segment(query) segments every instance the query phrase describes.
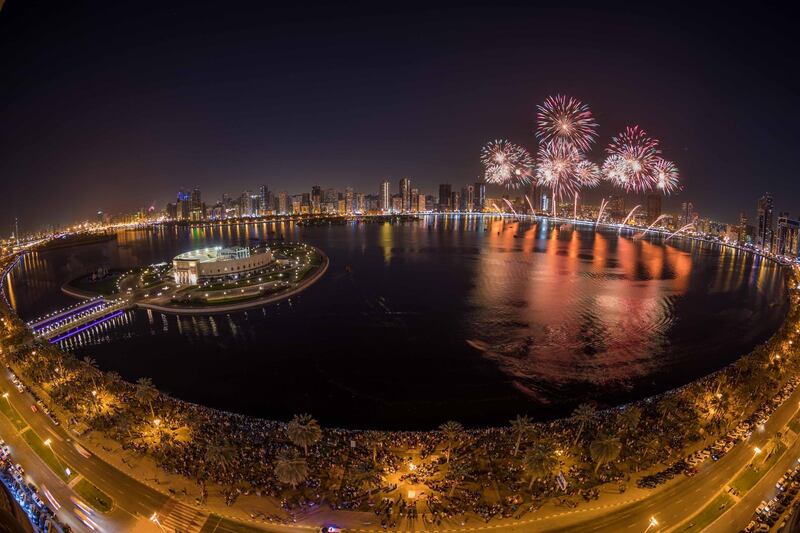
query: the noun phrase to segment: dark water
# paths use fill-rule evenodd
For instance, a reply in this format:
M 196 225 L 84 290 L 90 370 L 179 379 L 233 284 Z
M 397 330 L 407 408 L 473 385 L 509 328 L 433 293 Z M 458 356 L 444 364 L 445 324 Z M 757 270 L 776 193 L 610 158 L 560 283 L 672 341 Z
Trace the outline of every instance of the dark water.
M 104 369 L 114 369 L 130 380 L 149 375 L 160 388 L 178 397 L 219 408 L 270 418 L 286 419 L 296 412 L 310 412 L 326 425 L 368 428 L 429 428 L 451 418 L 473 425 L 501 424 L 520 412 L 541 419 L 562 415 L 587 398 L 608 406 L 673 388 L 726 365 L 772 335 L 787 310 L 780 267 L 742 252 L 698 242 L 636 240 L 612 232 L 529 224 L 516 225 L 477 218 L 430 218 L 413 224 L 369 224 L 305 228 L 286 223 L 196 228 L 168 227 L 150 231 L 120 232 L 118 241 L 31 254 L 12 272 L 10 295 L 22 318 L 31 319 L 74 301 L 60 293 L 60 284 L 99 266 L 128 267 L 168 261 L 177 254 L 197 247 L 279 237 L 310 242 L 326 251 L 332 263 L 324 278 L 298 297 L 268 307 L 230 315 L 191 318 L 132 310 L 115 325 L 82 334 L 63 346 L 81 355 L 92 355 Z

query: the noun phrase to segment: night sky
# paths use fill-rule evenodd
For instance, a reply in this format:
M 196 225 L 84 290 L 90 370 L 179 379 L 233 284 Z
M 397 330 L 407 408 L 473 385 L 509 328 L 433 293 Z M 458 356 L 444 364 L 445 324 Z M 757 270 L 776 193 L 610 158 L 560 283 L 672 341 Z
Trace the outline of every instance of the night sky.
M 791 14 L 757 4 L 738 12 L 730 5 L 718 11 L 676 11 L 673 5 L 626 8 L 559 8 L 509 3 L 461 3 L 456 7 L 375 2 L 337 6 L 284 2 L 278 9 L 269 2 L 213 2 L 204 7 L 194 2 L 36 2 L 11 0 L 0 11 L 0 177 L 4 200 L 0 215 L 0 235 L 7 236 L 16 215 L 24 230 L 88 218 L 99 209 L 114 213 L 172 201 L 178 188 L 200 187 L 207 202 L 265 184 L 275 191 L 307 192 L 313 184 L 376 194 L 380 180 L 409 176 L 425 193 L 434 194 L 440 181 L 460 186 L 480 176 L 479 148 L 488 140 L 504 137 L 534 149 L 533 125 L 534 107 L 550 94 L 563 92 L 588 102 L 598 119 L 602 144 L 628 124 L 637 124 L 662 141 L 663 153 L 680 167 L 686 188 L 667 205 L 691 200 L 701 215 L 734 222 L 742 209 L 752 218 L 757 197 L 769 189 L 776 197 L 776 210 L 800 214 L 800 177 L 797 172 L 798 34 Z M 601 159 L 602 145 L 593 151 L 594 160 Z

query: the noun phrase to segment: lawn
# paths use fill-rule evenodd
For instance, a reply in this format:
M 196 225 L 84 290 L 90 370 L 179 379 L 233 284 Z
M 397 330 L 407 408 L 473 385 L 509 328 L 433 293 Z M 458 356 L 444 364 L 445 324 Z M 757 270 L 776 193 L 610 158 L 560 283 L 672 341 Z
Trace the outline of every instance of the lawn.
M 48 466 L 55 473 L 63 480 L 67 483 L 77 475 L 72 469 L 68 476 L 65 470 L 68 466 L 65 462 L 57 457 L 50 447 L 46 446 L 40 437 L 33 431 L 33 430 L 29 430 L 21 434 L 23 438 L 36 453 Z
M 682 533 L 695 532 L 701 531 L 725 512 L 730 507 L 733 500 L 727 493 L 721 493 L 697 514 L 692 517 L 688 522 L 685 527 L 675 530 Z
M 75 492 L 81 496 L 85 502 L 99 512 L 106 513 L 112 509 L 113 505 L 113 500 L 106 494 L 84 478 L 77 482 L 74 487 Z
M 22 430 L 23 428 L 27 427 L 27 423 L 21 418 L 19 414 L 9 403 L 6 399 L 0 398 L 0 409 L 3 413 L 12 423 L 18 430 Z
M 753 487 L 761 478 L 777 461 L 782 455 L 786 448 L 782 443 L 779 446 L 764 463 L 758 464 L 758 471 L 749 466 L 730 484 L 743 494 Z

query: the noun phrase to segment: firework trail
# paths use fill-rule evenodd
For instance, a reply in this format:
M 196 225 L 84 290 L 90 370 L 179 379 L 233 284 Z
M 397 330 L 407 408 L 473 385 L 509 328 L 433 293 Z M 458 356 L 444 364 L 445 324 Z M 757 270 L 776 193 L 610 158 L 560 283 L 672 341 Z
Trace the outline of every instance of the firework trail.
M 624 227 L 635 211 L 641 207 L 641 205 L 636 205 L 628 214 L 623 221 L 617 233 L 621 233 L 621 229 Z
M 509 188 L 517 188 L 530 182 L 533 171 L 534 162 L 528 151 L 519 146 L 504 140 L 496 140 L 486 144 L 482 150 L 481 161 L 486 168 L 485 177 L 487 183 L 502 185 Z
M 669 215 L 665 214 L 663 214 L 658 217 L 646 228 L 644 232 L 638 234 L 633 238 L 638 239 L 639 239 L 646 235 L 646 233 L 650 231 L 658 222 L 669 217 Z
M 681 232 L 685 230 L 693 227 L 694 225 L 693 223 L 689 223 L 675 231 L 666 238 L 665 241 L 666 242 L 674 236 Z
M 514 209 L 513 205 L 510 203 L 508 199 L 504 198 L 503 197 L 504 202 L 508 205 L 512 212 L 513 212 L 514 216 L 518 218 L 518 214 L 517 213 Z
M 601 204 L 596 223 L 596 227 L 599 224 L 601 219 L 604 212 L 604 210 L 607 204 L 608 203 L 606 199 L 602 199 Z
M 533 218 L 534 217 L 536 216 L 536 212 L 528 196 L 526 195 L 524 195 L 526 200 L 527 200 L 528 204 L 530 207 L 532 214 Z
M 597 124 L 588 106 L 574 98 L 559 94 L 555 96 L 549 96 L 542 105 L 537 105 L 536 128 L 536 136 L 541 144 L 566 144 L 574 147 L 584 152 L 588 151 L 597 136 Z
M 625 131 L 613 138 L 606 151 L 609 155 L 603 165 L 604 175 L 612 182 L 630 192 L 643 192 L 651 189 L 655 184 L 656 180 L 654 175 L 655 165 L 658 159 L 658 140 L 649 137 L 646 132 L 637 126 L 627 127 Z

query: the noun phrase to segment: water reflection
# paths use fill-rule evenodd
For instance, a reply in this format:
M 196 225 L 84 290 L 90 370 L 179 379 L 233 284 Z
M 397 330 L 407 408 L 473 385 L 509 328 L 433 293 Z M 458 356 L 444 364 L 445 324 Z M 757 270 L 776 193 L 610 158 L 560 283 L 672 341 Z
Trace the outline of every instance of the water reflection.
M 609 404 L 659 392 L 719 368 L 767 337 L 780 322 L 784 309 L 782 279 L 776 266 L 738 251 L 674 239 L 665 245 L 656 235 L 641 239 L 546 221 L 516 222 L 475 217 L 429 217 L 416 223 L 302 227 L 290 222 L 261 222 L 257 224 L 209 224 L 192 228 L 174 226 L 118 233 L 118 241 L 28 255 L 10 274 L 10 299 L 23 318 L 33 318 L 73 302 L 58 290 L 63 282 L 102 266 L 131 267 L 166 261 L 191 248 L 278 239 L 302 240 L 325 249 L 332 262 L 325 278 L 295 299 L 245 313 L 216 316 L 178 316 L 135 310 L 64 342 L 65 349 L 95 357 L 102 366 L 133 380 L 145 375 L 176 396 L 230 410 L 284 419 L 299 411 L 310 411 L 326 423 L 365 427 L 431 427 L 451 417 L 472 424 L 500 423 L 523 411 L 539 418 L 563 414 L 585 398 Z

